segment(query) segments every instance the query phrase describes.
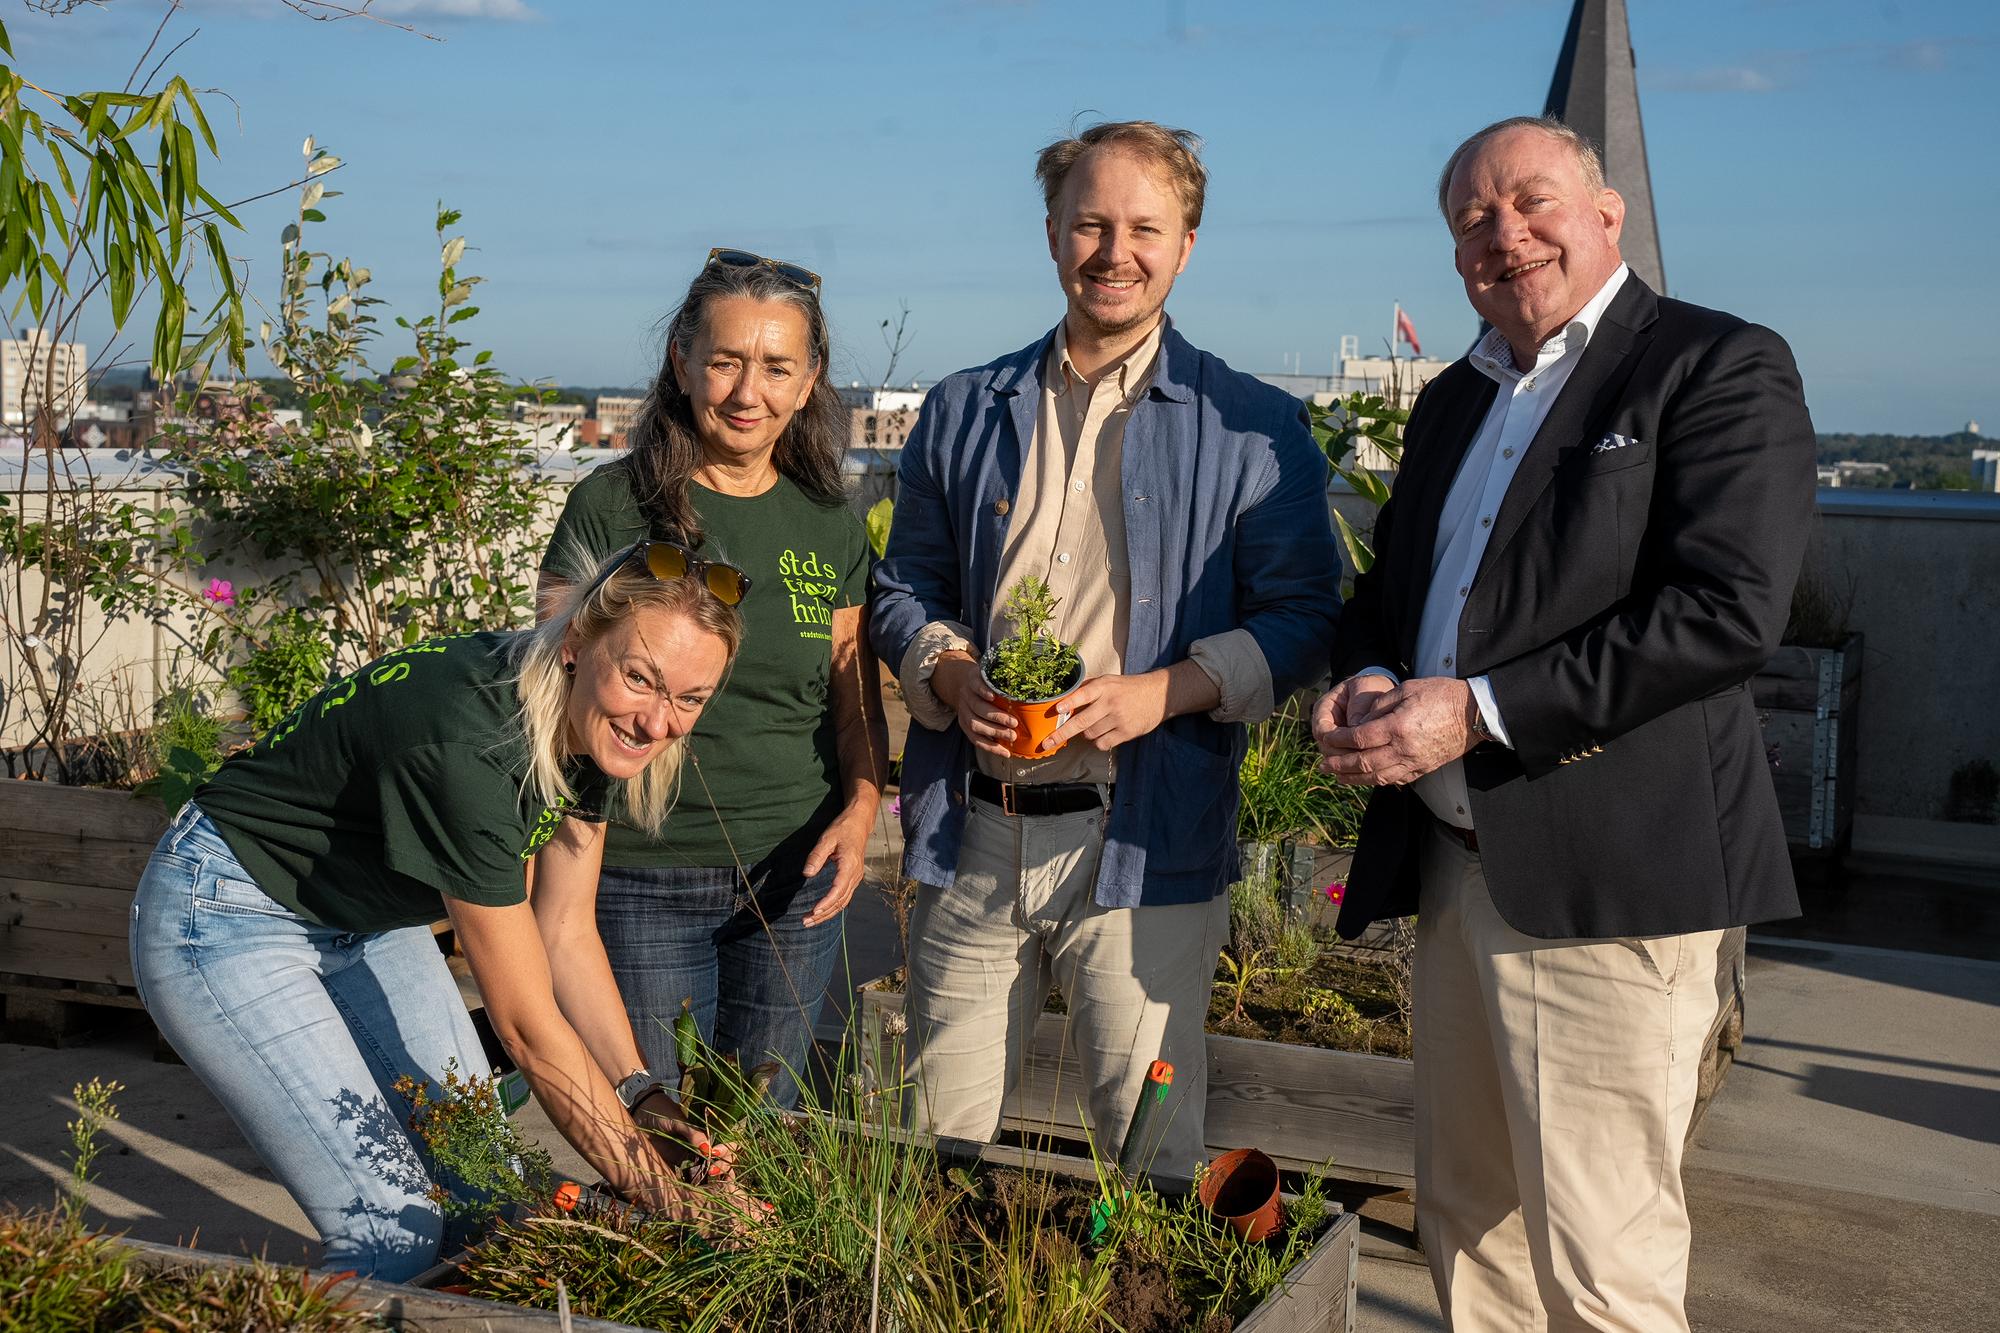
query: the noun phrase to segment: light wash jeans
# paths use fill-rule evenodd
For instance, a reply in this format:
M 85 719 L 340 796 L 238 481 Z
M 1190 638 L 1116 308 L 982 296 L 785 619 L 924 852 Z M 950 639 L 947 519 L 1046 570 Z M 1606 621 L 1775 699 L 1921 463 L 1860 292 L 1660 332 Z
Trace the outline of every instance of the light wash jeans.
M 437 1086 L 449 1061 L 466 1075 L 488 1077 L 492 1071 L 432 932 L 422 927 L 357 934 L 312 923 L 263 894 L 207 817 L 191 802 L 160 839 L 137 889 L 131 920 L 131 951 L 140 997 L 162 1034 L 227 1109 L 252 1146 L 300 1205 L 323 1239 L 322 1267 L 395 1281 L 414 1276 L 437 1261 L 445 1229 L 430 1174 L 407 1129 L 407 1105 L 391 1086 L 406 1073 Z

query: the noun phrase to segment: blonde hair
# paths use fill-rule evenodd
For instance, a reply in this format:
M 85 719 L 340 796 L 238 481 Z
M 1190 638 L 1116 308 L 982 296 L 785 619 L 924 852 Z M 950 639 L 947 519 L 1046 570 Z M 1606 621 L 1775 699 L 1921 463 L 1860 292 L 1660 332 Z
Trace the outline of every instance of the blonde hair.
M 573 802 L 576 795 L 567 780 L 567 710 L 574 679 L 564 670 L 563 648 L 573 628 L 584 644 L 592 643 L 617 624 L 644 610 L 659 610 L 686 617 L 726 645 L 725 675 L 741 644 L 742 622 L 738 612 L 715 597 L 698 578 L 659 579 L 641 564 L 627 564 L 632 547 L 596 564 L 595 577 L 556 588 L 542 610 L 547 618 L 532 630 L 520 631 L 506 649 L 515 668 L 514 683 L 520 704 L 520 724 L 530 762 L 522 787 L 545 807 L 559 809 Z M 620 782 L 624 820 L 651 836 L 658 833 L 674 803 L 686 738 L 675 738 L 634 778 Z
M 1190 131 L 1166 127 L 1149 120 L 1098 123 L 1077 134 L 1050 144 L 1038 154 L 1035 171 L 1044 195 L 1046 210 L 1052 218 L 1057 214 L 1059 196 L 1070 172 L 1088 153 L 1100 148 L 1121 148 L 1151 163 L 1166 175 L 1180 202 L 1187 231 L 1198 229 L 1204 209 L 1207 173 L 1198 156 L 1202 140 Z

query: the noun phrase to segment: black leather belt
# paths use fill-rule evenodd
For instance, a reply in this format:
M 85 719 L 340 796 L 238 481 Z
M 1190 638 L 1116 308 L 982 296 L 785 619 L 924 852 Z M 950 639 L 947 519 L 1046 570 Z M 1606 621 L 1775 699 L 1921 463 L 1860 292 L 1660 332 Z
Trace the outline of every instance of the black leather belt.
M 970 790 L 973 797 L 999 807 L 1003 813 L 1013 816 L 1039 816 L 1071 813 L 1102 807 L 1104 791 L 1097 784 L 1069 783 L 1016 784 L 1002 782 L 976 770 L 970 776 Z
M 1461 828 L 1438 819 L 1435 824 L 1444 834 L 1474 854 L 1478 854 L 1480 849 L 1476 830 Z

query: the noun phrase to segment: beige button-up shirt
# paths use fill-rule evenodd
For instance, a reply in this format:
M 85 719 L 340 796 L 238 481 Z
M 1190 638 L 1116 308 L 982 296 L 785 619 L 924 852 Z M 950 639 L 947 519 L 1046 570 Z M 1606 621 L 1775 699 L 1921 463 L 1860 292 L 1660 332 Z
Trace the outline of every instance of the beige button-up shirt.
M 1154 377 L 1165 325 L 1162 319 L 1138 346 L 1091 381 L 1079 374 L 1069 357 L 1065 328 L 1059 326 L 1043 369 L 1043 387 L 1035 436 L 1026 450 L 1002 555 L 994 617 L 985 642 L 993 643 L 1013 630 L 999 609 L 1022 576 L 1041 576 L 1058 599 L 1050 631 L 1079 648 L 1087 677 L 1122 674 L 1131 595 L 1121 480 L 1126 424 Z M 1210 715 L 1220 721 L 1249 721 L 1270 713 L 1273 693 L 1268 668 L 1253 636 L 1241 629 L 1196 641 L 1189 655 L 1217 685 L 1223 701 Z M 939 731 L 956 725 L 956 714 L 930 691 L 930 674 L 939 655 L 954 648 L 977 652 L 966 626 L 942 621 L 927 625 L 914 639 L 899 672 L 912 719 Z M 1115 779 L 1115 754 L 1075 740 L 1047 759 L 1025 760 L 975 752 L 980 770 L 1002 781 L 1028 783 L 1079 782 L 1109 783 Z

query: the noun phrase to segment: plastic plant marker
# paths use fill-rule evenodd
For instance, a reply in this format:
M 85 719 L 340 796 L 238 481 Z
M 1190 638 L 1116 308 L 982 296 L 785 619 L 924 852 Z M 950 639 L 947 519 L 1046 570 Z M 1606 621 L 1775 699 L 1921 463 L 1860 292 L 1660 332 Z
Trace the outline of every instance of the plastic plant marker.
M 1121 1177 L 1128 1182 L 1137 1172 L 1137 1157 L 1146 1140 L 1146 1129 L 1155 1110 L 1164 1103 L 1171 1091 L 1174 1066 L 1162 1060 L 1155 1060 L 1150 1066 L 1119 1153 L 1118 1166 Z M 1093 1203 L 1090 1215 L 1091 1223 L 1089 1239 L 1093 1243 L 1100 1242 L 1117 1210 L 1115 1198 L 1104 1197 Z

